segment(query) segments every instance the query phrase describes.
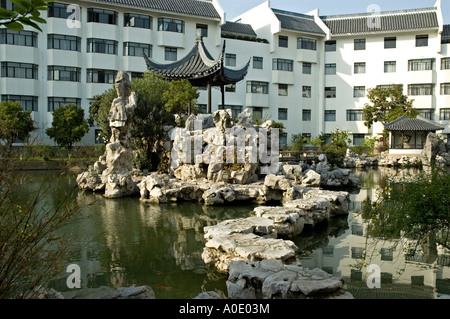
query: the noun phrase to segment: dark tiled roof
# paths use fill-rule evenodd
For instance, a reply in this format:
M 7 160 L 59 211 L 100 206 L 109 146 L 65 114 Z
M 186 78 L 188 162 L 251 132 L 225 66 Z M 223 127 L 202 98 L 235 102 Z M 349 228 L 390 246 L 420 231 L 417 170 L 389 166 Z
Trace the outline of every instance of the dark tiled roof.
M 385 124 L 385 129 L 388 131 L 433 131 L 442 130 L 446 127 L 439 124 L 423 118 L 419 116 L 415 118 L 406 118 L 403 116 L 389 123 Z
M 209 82 L 214 86 L 239 82 L 247 75 L 250 60 L 243 68 L 234 70 L 225 67 L 223 59 L 225 48 L 225 43 L 221 54 L 215 61 L 204 45 L 202 39 L 197 39 L 196 43 L 189 53 L 184 57 L 176 62 L 165 64 L 160 64 L 153 61 L 144 55 L 148 70 L 158 73 L 169 80 L 175 80 L 186 79 L 196 86 L 205 86 Z
M 232 22 L 227 21 L 223 26 L 222 24 L 221 30 L 222 34 L 228 34 L 235 35 L 248 36 L 256 38 L 257 35 L 253 29 L 251 25 L 247 24 Z
M 445 25 L 444 24 L 443 29 L 442 35 L 441 35 L 443 40 L 446 39 L 446 40 L 450 39 L 450 25 Z
M 313 17 L 308 15 L 300 14 L 281 10 L 277 9 L 272 9 L 272 10 L 278 19 L 281 23 L 281 28 L 296 31 L 321 35 L 326 35 L 323 31 L 315 22 Z
M 386 12 L 382 12 L 377 16 L 369 14 L 350 15 L 338 16 L 330 16 L 322 17 L 323 21 L 329 28 L 332 35 L 360 34 L 375 33 L 398 32 L 412 30 L 434 29 L 439 27 L 437 15 L 435 9 L 423 9 L 421 10 L 400 11 Z
M 165 12 L 196 16 L 209 18 L 220 19 L 220 16 L 214 6 L 211 2 L 196 0 L 94 0 L 91 2 L 98 2 L 116 5 L 126 6 Z

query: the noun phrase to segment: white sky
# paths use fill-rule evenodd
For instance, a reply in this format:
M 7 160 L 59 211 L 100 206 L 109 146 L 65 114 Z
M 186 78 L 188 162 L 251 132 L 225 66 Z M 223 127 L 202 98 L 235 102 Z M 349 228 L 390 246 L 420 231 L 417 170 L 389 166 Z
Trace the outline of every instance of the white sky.
M 270 0 L 270 4 L 272 8 L 286 10 L 299 13 L 306 13 L 318 8 L 320 15 L 351 14 L 352 13 L 362 13 L 366 12 L 369 5 L 374 4 L 378 5 L 382 11 L 386 11 L 408 9 L 414 9 L 430 7 L 434 7 L 436 0 L 349 0 Z M 219 2 L 225 11 L 227 20 L 231 20 L 239 15 L 260 4 L 267 0 L 220 0 Z M 450 24 L 450 0 L 441 0 L 441 6 L 445 24 Z

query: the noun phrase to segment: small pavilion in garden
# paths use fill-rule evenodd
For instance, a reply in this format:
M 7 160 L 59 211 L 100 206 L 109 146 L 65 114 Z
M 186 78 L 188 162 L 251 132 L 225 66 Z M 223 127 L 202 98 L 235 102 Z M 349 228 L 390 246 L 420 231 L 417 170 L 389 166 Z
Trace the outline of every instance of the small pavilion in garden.
M 224 63 L 225 49 L 225 41 L 224 41 L 221 53 L 217 59 L 214 59 L 205 46 L 201 36 L 197 36 L 196 43 L 188 54 L 181 59 L 172 63 L 164 64 L 156 63 L 144 54 L 144 58 L 146 62 L 148 70 L 155 72 L 161 75 L 168 81 L 186 79 L 194 86 L 199 87 L 206 87 L 208 92 L 208 96 L 207 113 L 211 113 L 212 107 L 212 102 L 211 87 L 220 87 L 222 96 L 221 102 L 224 109 L 225 105 L 225 85 L 234 84 L 244 79 L 247 74 L 250 61 L 240 69 L 232 69 L 225 67 Z
M 427 137 L 430 132 L 436 133 L 436 131 L 443 130 L 445 126 L 419 116 L 415 118 L 407 118 L 402 116 L 391 122 L 386 124 L 384 129 L 390 133 L 389 144 L 389 154 L 420 154 L 424 147 Z

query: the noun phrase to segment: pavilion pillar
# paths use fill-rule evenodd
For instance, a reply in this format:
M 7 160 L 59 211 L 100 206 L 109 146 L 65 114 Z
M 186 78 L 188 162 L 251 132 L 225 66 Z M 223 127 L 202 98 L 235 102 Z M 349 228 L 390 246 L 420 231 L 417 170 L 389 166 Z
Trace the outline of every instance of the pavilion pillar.
M 207 85 L 208 96 L 207 113 L 210 114 L 212 113 L 212 98 L 211 93 L 212 95 L 211 88 L 211 84 L 209 81 Z
M 225 109 L 225 89 L 223 83 L 221 86 L 221 97 L 222 109 Z

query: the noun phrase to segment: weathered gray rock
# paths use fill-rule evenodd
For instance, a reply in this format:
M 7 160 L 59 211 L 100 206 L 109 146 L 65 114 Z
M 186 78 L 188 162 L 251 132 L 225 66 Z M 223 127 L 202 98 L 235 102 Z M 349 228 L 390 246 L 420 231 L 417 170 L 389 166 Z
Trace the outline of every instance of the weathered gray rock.
M 291 188 L 292 186 L 291 181 L 286 177 L 287 176 L 270 174 L 265 176 L 264 185 L 265 186 L 269 189 L 286 191 L 287 190 Z
M 271 220 L 273 223 L 273 227 L 276 231 L 279 236 L 284 237 L 291 238 L 295 236 L 300 234 L 303 230 L 305 222 L 305 214 L 302 210 L 298 208 L 280 207 L 274 207 L 262 206 L 260 207 L 256 207 L 253 211 L 256 216 L 265 218 Z
M 440 141 L 436 133 L 430 132 L 427 136 L 426 142 L 424 146 L 423 150 L 421 154 L 423 164 L 427 165 L 434 164 L 440 149 Z
M 308 269 L 295 265 L 286 265 L 278 260 L 264 260 L 260 261 L 232 261 L 229 266 L 229 277 L 226 283 L 228 292 L 229 299 L 295 299 L 318 298 L 336 298 L 343 297 L 349 298 L 353 297 L 343 290 L 343 282 L 342 278 L 333 276 L 320 269 Z
M 144 285 L 146 286 L 130 287 L 121 287 L 114 290 L 99 298 L 101 299 L 155 299 L 155 294 L 151 287 Z
M 330 219 L 331 204 L 329 200 L 325 198 L 321 197 L 314 197 L 316 198 L 299 199 L 291 201 L 284 203 L 284 206 L 290 208 L 297 208 L 302 210 L 305 214 L 305 224 L 308 225 L 313 226 L 320 222 Z
M 231 261 L 240 260 L 252 260 L 277 259 L 286 263 L 295 261 L 296 257 L 297 246 L 292 241 L 280 239 L 263 237 L 252 233 L 240 234 L 242 233 L 235 233 L 224 237 L 218 236 L 212 238 L 206 243 L 202 254 L 202 258 L 206 264 L 214 266 L 219 272 L 228 273 L 228 266 Z
M 198 295 L 194 298 L 192 299 L 222 299 L 222 298 L 217 292 L 213 291 L 206 291 L 208 292 L 203 292 Z
M 301 185 L 305 187 L 319 187 L 321 183 L 321 175 L 316 172 L 315 171 L 310 169 L 310 170 L 307 171 L 303 177 Z

